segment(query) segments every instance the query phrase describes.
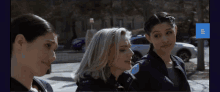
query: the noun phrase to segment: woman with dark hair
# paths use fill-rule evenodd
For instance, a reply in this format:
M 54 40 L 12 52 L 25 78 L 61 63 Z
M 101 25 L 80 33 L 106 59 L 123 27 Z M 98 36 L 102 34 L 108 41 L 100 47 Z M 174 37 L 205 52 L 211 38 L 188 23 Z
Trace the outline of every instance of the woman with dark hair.
M 11 23 L 11 28 L 10 33 L 11 41 L 10 46 L 11 44 L 11 53 L 10 51 L 11 59 L 11 75 L 10 90 L 13 91 L 28 91 L 49 92 L 53 92 L 53 90 L 49 83 L 43 80 L 35 78 L 34 76 L 41 76 L 45 75 L 45 74 L 50 67 L 52 62 L 56 59 L 55 50 L 56 49 L 58 44 L 57 37 L 52 26 L 52 25 L 42 18 L 36 15 L 32 14 L 26 14 L 18 17 L 14 19 Z
M 130 84 L 135 90 L 140 91 L 164 91 L 168 92 L 173 91 L 179 92 L 180 91 L 191 92 L 190 87 L 186 77 L 185 66 L 183 60 L 178 57 L 174 55 L 171 55 L 171 52 L 174 47 L 176 41 L 177 27 L 175 23 L 175 18 L 167 13 L 165 12 L 161 12 L 155 14 L 149 18 L 149 19 L 146 23 L 145 21 L 145 25 L 144 29 L 146 33 L 145 36 L 150 43 L 151 43 L 149 52 L 135 65 L 133 67 L 130 72 L 135 76 L 137 80 Z M 119 78 L 119 79 L 124 77 L 128 75 L 122 74 Z

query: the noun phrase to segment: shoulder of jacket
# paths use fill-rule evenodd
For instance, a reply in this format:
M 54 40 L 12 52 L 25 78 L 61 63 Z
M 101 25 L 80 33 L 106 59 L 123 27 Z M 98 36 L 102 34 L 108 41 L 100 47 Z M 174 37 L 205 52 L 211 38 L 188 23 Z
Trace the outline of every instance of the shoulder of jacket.
M 149 65 L 152 60 L 150 55 L 146 54 L 148 55 L 146 55 L 141 58 L 142 59 L 136 62 L 138 63 L 142 66 L 146 66 Z
M 45 90 L 46 88 L 47 92 L 53 92 L 53 89 L 49 83 L 44 80 L 37 78 L 34 77 L 34 80 L 38 82 L 36 83 L 40 83 L 38 84 L 44 87 Z
M 172 55 L 178 62 L 182 64 L 183 63 L 184 65 L 184 61 L 179 57 L 174 55 Z
M 137 63 L 132 67 L 131 72 L 133 75 L 134 75 L 141 71 L 148 70 L 149 67 L 150 69 L 151 65 L 150 64 L 152 63 L 150 63 L 152 60 L 149 55 L 146 55 L 142 57 L 141 60 L 135 62 Z

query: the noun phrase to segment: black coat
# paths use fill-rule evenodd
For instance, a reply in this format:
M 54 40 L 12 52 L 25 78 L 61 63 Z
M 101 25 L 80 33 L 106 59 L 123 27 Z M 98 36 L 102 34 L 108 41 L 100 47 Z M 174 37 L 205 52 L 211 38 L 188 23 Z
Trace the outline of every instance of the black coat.
M 115 91 L 113 92 L 123 91 L 124 89 L 115 79 L 115 77 L 111 74 L 112 75 L 108 78 L 106 83 L 103 81 L 105 80 L 103 80 L 99 78 L 100 79 L 95 79 L 88 75 L 85 75 L 85 78 L 80 78 L 80 81 L 76 83 L 78 87 L 77 86 L 76 92 L 88 91 L 92 92 L 90 91 L 108 91 L 110 92 Z
M 33 80 L 32 85 L 36 85 L 41 92 L 53 92 L 53 90 L 51 86 L 48 82 L 45 81 L 34 77 Z M 23 85 L 18 81 L 15 79 L 11 77 L 10 80 L 10 91 L 13 92 L 32 92 L 29 90 Z
M 123 85 L 124 84 L 132 86 L 128 88 L 128 90 L 133 91 L 133 90 L 140 91 L 180 91 L 189 92 L 191 91 L 190 88 L 186 75 L 184 62 L 179 57 L 172 55 L 171 56 L 172 61 L 174 61 L 175 70 L 177 70 L 179 75 L 180 75 L 180 79 L 179 83 L 180 83 L 178 87 L 174 87 L 174 86 L 173 82 L 169 79 L 168 74 L 168 72 L 164 62 L 163 61 L 154 51 L 151 51 L 147 54 L 149 55 L 144 56 L 135 66 L 134 65 L 131 71 L 132 74 L 125 74 L 125 73 L 118 77 L 121 78 L 129 78 L 133 80 L 132 77 L 128 77 L 134 75 L 136 79 L 137 80 L 135 80 L 129 84 L 125 82 L 119 82 Z

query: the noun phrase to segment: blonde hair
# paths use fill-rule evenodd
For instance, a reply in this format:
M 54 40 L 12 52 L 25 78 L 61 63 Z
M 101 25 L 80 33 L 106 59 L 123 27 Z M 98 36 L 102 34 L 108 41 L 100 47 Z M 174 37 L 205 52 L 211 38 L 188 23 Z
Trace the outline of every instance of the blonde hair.
M 88 74 L 95 79 L 96 79 L 100 78 L 106 82 L 110 75 L 111 74 L 109 66 L 108 67 L 109 60 L 108 55 L 109 57 L 110 49 L 114 46 L 116 47 L 112 50 L 115 50 L 114 56 L 115 55 L 113 60 L 116 60 L 119 52 L 119 42 L 123 34 L 128 40 L 131 38 L 131 32 L 128 31 L 124 28 L 105 28 L 107 29 L 102 29 L 95 34 L 92 39 L 88 46 L 84 55 L 81 62 L 79 69 L 76 71 L 74 80 L 79 82 L 80 78 L 84 78 L 84 74 Z

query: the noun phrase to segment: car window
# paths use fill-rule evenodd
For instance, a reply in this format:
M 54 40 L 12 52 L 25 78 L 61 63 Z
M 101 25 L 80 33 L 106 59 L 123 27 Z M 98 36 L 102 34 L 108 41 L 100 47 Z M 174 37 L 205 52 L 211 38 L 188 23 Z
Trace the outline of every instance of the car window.
M 139 38 L 132 40 L 132 44 L 149 44 L 148 40 L 145 38 Z

